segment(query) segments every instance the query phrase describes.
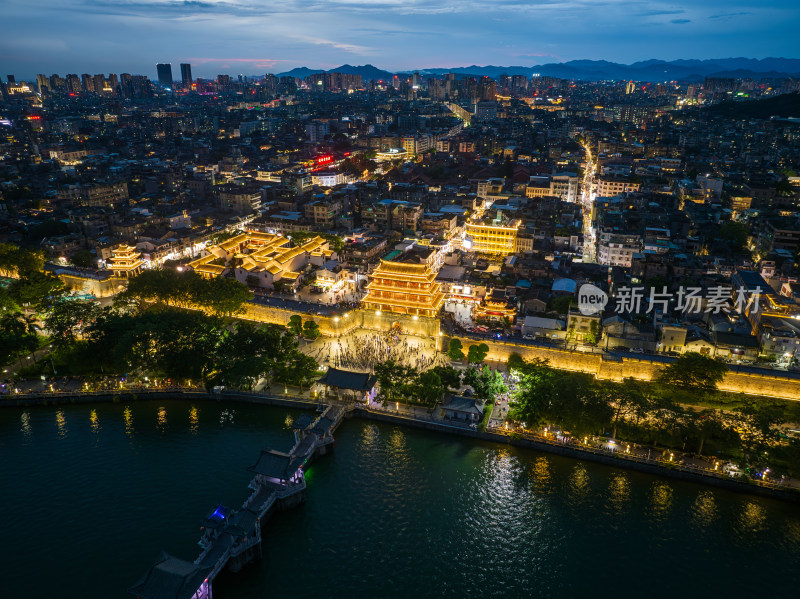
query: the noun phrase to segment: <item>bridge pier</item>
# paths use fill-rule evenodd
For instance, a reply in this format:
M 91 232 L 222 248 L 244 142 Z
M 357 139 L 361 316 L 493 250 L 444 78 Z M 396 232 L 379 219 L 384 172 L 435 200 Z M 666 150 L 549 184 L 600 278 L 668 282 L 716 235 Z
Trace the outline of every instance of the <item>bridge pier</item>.
M 306 503 L 306 491 L 305 487 L 303 489 L 285 497 L 278 498 L 277 505 L 280 511 L 286 511 L 294 508 Z
M 259 542 L 253 545 L 244 551 L 235 556 L 232 555 L 229 560 L 227 566 L 228 570 L 233 573 L 237 573 L 249 564 L 261 559 L 263 556 L 262 544 L 263 540 L 259 540 Z

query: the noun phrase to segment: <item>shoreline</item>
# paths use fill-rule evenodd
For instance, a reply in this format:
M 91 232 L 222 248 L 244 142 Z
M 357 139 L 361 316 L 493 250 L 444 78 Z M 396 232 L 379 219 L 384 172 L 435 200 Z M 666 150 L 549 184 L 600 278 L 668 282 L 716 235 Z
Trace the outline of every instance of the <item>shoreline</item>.
M 678 464 L 662 464 L 657 461 L 594 449 L 520 436 L 472 429 L 429 420 L 425 420 L 372 410 L 359 405 L 353 408 L 347 417 L 393 424 L 458 436 L 477 440 L 514 446 L 562 456 L 715 487 L 742 493 L 747 493 L 800 504 L 800 491 L 772 484 L 731 478 L 722 474 L 716 475 L 705 472 L 694 471 Z M 316 410 L 329 402 L 290 396 L 267 395 L 253 392 L 229 391 L 218 394 L 199 389 L 184 389 L 174 388 L 161 390 L 141 390 L 126 392 L 102 391 L 78 394 L 70 393 L 0 401 L 0 407 L 17 408 L 103 403 L 160 399 L 192 399 L 239 402 L 273 406 Z

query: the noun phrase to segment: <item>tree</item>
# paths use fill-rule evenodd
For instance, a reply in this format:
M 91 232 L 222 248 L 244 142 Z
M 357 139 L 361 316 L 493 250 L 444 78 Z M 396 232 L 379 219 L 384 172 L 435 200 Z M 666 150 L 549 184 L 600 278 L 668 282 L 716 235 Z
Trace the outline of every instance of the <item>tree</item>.
M 262 376 L 271 377 L 278 364 L 282 363 L 290 358 L 296 350 L 296 342 L 285 334 L 285 328 L 277 325 L 258 325 L 247 322 L 237 322 L 233 331 L 229 326 L 223 329 L 218 344 L 212 350 L 212 366 L 206 377 L 207 386 L 224 385 L 242 388 L 251 388 Z
M 442 381 L 438 374 L 431 369 L 431 370 L 418 374 L 412 386 L 412 390 L 413 396 L 417 398 L 424 404 L 432 406 L 443 396 L 443 386 Z
M 717 410 L 713 409 L 707 409 L 703 410 L 698 413 L 690 408 L 685 415 L 689 435 L 695 438 L 698 443 L 698 447 L 697 451 L 698 455 L 702 455 L 704 445 L 706 440 L 713 437 L 721 438 L 734 436 L 737 434 L 726 425 L 721 413 Z
M 203 307 L 215 315 L 226 316 L 241 313 L 244 303 L 251 297 L 247 286 L 233 279 L 218 277 L 205 279 L 193 271 L 183 272 L 165 268 L 146 270 L 129 280 L 127 289 L 114 300 L 118 304 L 131 301 L 143 305 L 158 303 L 185 308 Z
M 403 386 L 412 381 L 417 372 L 411 367 L 400 364 L 391 359 L 375 365 L 374 371 L 381 389 L 381 393 L 386 401 L 395 401 L 399 396 L 403 390 Z
M 274 378 L 277 382 L 283 383 L 284 385 L 291 384 L 298 385 L 303 393 L 303 387 L 318 377 L 319 373 L 319 366 L 315 359 L 299 351 L 294 351 L 287 361 L 278 364 L 275 371 Z
M 19 311 L 19 307 L 10 296 L 6 288 L 4 287 L 0 287 L 0 313 L 13 313 Z
M 70 259 L 70 262 L 74 265 L 83 268 L 89 268 L 94 266 L 95 262 L 94 255 L 88 250 L 80 250 L 74 253 Z
M 20 305 L 29 305 L 39 312 L 44 311 L 48 304 L 62 295 L 65 291 L 64 287 L 59 278 L 48 273 L 39 271 L 32 271 L 9 284 L 8 291 L 10 298 Z
M 628 378 L 621 383 L 607 381 L 597 384 L 598 395 L 610 406 L 613 411 L 612 421 L 613 425 L 612 437 L 616 438 L 618 425 L 634 415 L 638 419 L 646 416 L 652 404 L 649 395 L 641 382 Z
M 303 330 L 303 326 L 302 317 L 296 314 L 290 317 L 287 324 L 287 328 L 290 332 L 296 336 L 300 336 Z
M 340 253 L 344 247 L 344 239 L 340 236 L 333 234 L 313 232 L 302 232 L 298 231 L 291 234 L 291 237 L 293 246 L 299 247 L 311 239 L 318 236 L 328 241 L 330 247 L 335 253 Z
M 453 338 L 449 340 L 447 356 L 453 361 L 459 361 L 463 360 L 465 356 L 463 352 L 463 346 L 459 338 Z
M 483 362 L 488 354 L 490 349 L 488 345 L 483 343 L 477 345 L 473 345 L 469 347 L 467 357 L 469 362 L 474 364 L 478 364 Z
M 22 352 L 34 351 L 38 345 L 38 338 L 36 334 L 37 326 L 31 318 L 18 312 L 4 315 L 0 320 L 0 360 L 4 366 L 14 357 L 19 356 Z
M 548 311 L 554 311 L 560 314 L 567 314 L 571 306 L 577 305 L 575 297 L 571 295 L 557 297 L 549 301 Z
M 586 334 L 584 338 L 585 342 L 593 345 L 597 343 L 598 323 L 596 320 L 592 320 L 590 324 L 590 331 Z
M 727 221 L 720 226 L 717 237 L 721 240 L 726 241 L 729 245 L 732 251 L 739 252 L 745 248 L 750 234 L 749 227 L 743 223 L 732 221 Z
M 662 370 L 657 377 L 658 382 L 668 387 L 686 390 L 695 390 L 705 393 L 709 393 L 715 391 L 719 382 L 723 380 L 728 369 L 725 363 L 720 360 L 694 352 L 689 352 L 682 355 Z
M 199 289 L 193 289 L 194 293 L 192 299 L 194 303 L 208 309 L 214 314 L 221 316 L 228 316 L 241 313 L 245 302 L 250 299 L 251 295 L 247 286 L 234 279 L 216 277 L 211 279 L 198 278 L 202 283 L 198 284 Z
M 766 454 L 780 440 L 781 434 L 780 426 L 785 422 L 784 409 L 781 405 L 768 401 L 754 401 L 747 398 L 743 405 L 735 410 L 737 416 L 736 428 L 739 433 L 744 457 L 749 465 L 758 468 L 766 466 L 767 462 Z
M 308 339 L 311 340 L 317 339 L 321 334 L 319 324 L 312 320 L 307 320 L 303 325 L 302 330 L 303 336 Z
M 93 301 L 84 301 L 61 299 L 53 304 L 44 321 L 44 326 L 50 334 L 52 340 L 57 347 L 65 347 L 71 344 L 82 334 L 83 330 L 93 324 L 101 312 L 99 304 Z
M 525 362 L 521 355 L 517 353 L 513 353 L 509 355 L 507 362 L 507 369 L 510 371 L 508 372 L 522 370 L 525 364 Z
M 438 376 L 442 386 L 442 398 L 445 393 L 452 393 L 458 390 L 461 384 L 461 374 L 457 369 L 450 366 L 436 366 L 429 371 L 433 372 Z
M 473 367 L 465 371 L 464 376 L 464 383 L 473 387 L 476 397 L 480 399 L 493 399 L 496 395 L 504 392 L 508 390 L 501 373 L 493 370 L 486 365 L 481 369 Z

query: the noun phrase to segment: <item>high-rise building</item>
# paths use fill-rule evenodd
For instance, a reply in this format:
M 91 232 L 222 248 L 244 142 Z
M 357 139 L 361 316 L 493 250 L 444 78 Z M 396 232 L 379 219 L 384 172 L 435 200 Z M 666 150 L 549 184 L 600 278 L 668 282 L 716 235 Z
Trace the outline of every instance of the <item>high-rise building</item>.
M 50 89 L 50 84 L 49 80 L 47 76 L 43 74 L 37 74 L 37 85 L 40 94 Z
M 81 81 L 77 74 L 67 74 L 66 79 L 67 91 L 70 93 L 77 94 L 82 91 L 81 85 Z
M 156 65 L 159 85 L 162 87 L 169 88 L 171 89 L 173 85 L 173 81 L 171 63 L 160 63 Z
M 119 80 L 117 75 L 113 73 L 109 75 L 107 82 L 107 87 L 111 89 L 111 92 L 115 94 L 118 93 L 119 84 Z
M 478 89 L 479 99 L 483 101 L 494 101 L 496 94 L 496 84 L 489 76 L 482 76 L 478 85 Z
M 94 92 L 98 94 L 102 94 L 105 88 L 106 84 L 106 77 L 102 74 L 96 74 L 93 78 L 93 84 Z
M 191 64 L 181 63 L 180 66 L 182 84 L 184 89 L 191 89 L 192 79 Z
M 57 74 L 50 75 L 49 82 L 51 91 L 55 91 L 57 90 L 64 91 L 66 88 L 66 84 L 64 79 Z

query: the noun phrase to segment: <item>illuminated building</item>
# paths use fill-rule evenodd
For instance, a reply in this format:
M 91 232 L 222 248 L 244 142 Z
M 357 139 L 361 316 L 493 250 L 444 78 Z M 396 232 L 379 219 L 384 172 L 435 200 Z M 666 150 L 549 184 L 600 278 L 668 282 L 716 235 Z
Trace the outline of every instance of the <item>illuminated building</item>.
M 508 299 L 503 291 L 492 288 L 484 297 L 478 306 L 475 307 L 475 318 L 484 318 L 488 320 L 498 320 L 502 321 L 507 317 L 512 323 L 516 317 L 516 307 L 513 302 Z
M 237 280 L 252 287 L 275 288 L 275 284 L 296 289 L 300 282 L 302 270 L 309 264 L 322 267 L 335 253 L 329 249 L 328 241 L 320 237 L 315 237 L 296 247 L 289 247 L 290 239 L 281 235 L 249 231 L 224 241 L 220 245 L 207 247 L 209 255 L 189 263 L 189 267 L 205 278 L 221 277 L 232 267 Z M 234 259 L 241 264 L 235 267 L 227 266 Z
M 487 221 L 467 222 L 465 226 L 465 232 L 464 249 L 487 254 L 506 256 L 512 254 L 516 251 L 516 242 L 521 223 L 518 219 L 510 222 L 494 221 Z
M 367 294 L 362 303 L 365 308 L 382 312 L 436 317 L 444 301 L 444 294 L 441 289 L 441 285 L 435 281 L 436 275 L 425 256 L 420 256 L 419 250 L 411 250 L 390 259 L 382 259 L 379 265 L 370 276 L 370 281 L 367 287 Z
M 116 277 L 130 278 L 136 275 L 140 272 L 143 263 L 140 254 L 135 247 L 122 244 L 113 250 L 113 255 L 110 259 L 110 268 Z

